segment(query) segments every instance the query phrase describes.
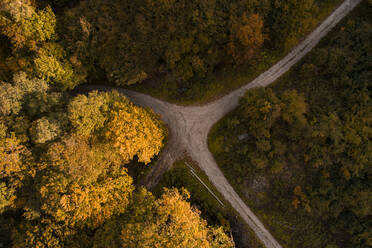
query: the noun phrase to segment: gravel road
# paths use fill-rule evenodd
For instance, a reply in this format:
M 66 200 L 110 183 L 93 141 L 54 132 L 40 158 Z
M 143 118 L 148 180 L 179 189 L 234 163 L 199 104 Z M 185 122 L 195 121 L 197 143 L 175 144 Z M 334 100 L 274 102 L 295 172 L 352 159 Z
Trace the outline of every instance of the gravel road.
M 253 230 L 265 246 L 269 248 L 280 248 L 281 246 L 273 237 L 245 203 L 240 198 L 226 179 L 216 163 L 208 148 L 207 139 L 208 134 L 212 126 L 225 115 L 237 107 L 239 98 L 248 90 L 255 87 L 264 87 L 269 85 L 286 72 L 305 55 L 344 17 L 356 6 L 362 1 L 360 0 L 346 0 L 303 41 L 296 47 L 284 58 L 254 80 L 248 83 L 242 87 L 215 101 L 203 106 L 180 106 L 161 101 L 150 96 L 120 88 L 97 85 L 82 86 L 77 90 L 110 90 L 115 89 L 124 94 L 135 103 L 142 106 L 150 107 L 161 116 L 162 120 L 168 125 L 169 131 L 169 140 L 160 157 L 157 164 L 145 180 L 146 187 L 150 189 L 154 187 L 159 181 L 162 175 L 185 150 L 199 165 L 204 170 L 209 179 L 220 193 L 224 196 Z

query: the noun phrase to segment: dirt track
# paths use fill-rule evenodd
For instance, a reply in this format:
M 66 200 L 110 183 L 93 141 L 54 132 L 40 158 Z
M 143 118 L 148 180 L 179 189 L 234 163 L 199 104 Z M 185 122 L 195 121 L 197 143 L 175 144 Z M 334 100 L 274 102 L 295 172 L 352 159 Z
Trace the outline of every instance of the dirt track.
M 296 47 L 284 58 L 251 82 L 221 98 L 204 106 L 180 106 L 164 102 L 147 95 L 119 88 L 95 85 L 82 87 L 79 89 L 88 90 L 108 90 L 115 89 L 128 96 L 131 100 L 137 104 L 151 108 L 160 115 L 164 122 L 168 124 L 170 135 L 169 140 L 160 157 L 157 164 L 145 180 L 146 187 L 151 189 L 158 183 L 162 175 L 173 163 L 180 155 L 184 151 L 188 152 L 191 156 L 205 172 L 209 179 L 220 193 L 224 196 L 253 230 L 265 246 L 269 248 L 273 247 L 277 248 L 282 247 L 272 236 L 249 208 L 240 198 L 228 182 L 220 170 L 208 148 L 207 139 L 208 134 L 212 126 L 225 115 L 234 109 L 238 104 L 238 100 L 248 89 L 261 86 L 265 87 L 272 83 L 278 78 L 286 72 L 305 55 L 345 16 L 362 0 L 347 0 L 338 8 L 315 30 L 300 44 Z

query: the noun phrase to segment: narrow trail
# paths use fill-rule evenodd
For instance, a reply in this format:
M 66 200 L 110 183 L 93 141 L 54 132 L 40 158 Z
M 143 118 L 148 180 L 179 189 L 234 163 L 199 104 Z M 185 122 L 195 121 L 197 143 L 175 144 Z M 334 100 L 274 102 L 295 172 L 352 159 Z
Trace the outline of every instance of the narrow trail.
M 145 180 L 144 185 L 151 190 L 159 181 L 163 174 L 184 151 L 190 154 L 192 158 L 196 161 L 216 188 L 241 216 L 247 224 L 251 227 L 258 237 L 267 248 L 281 248 L 281 246 L 273 237 L 251 210 L 240 198 L 229 183 L 219 168 L 208 148 L 207 140 L 208 134 L 212 126 L 225 115 L 237 107 L 239 98 L 243 96 L 246 91 L 255 87 L 266 87 L 272 83 L 287 71 L 317 45 L 320 40 L 343 18 L 355 7 L 363 0 L 346 0 L 302 42 L 297 46 L 284 58 L 254 80 L 238 89 L 215 101 L 203 106 L 180 106 L 168 103 L 140 93 L 127 90 L 121 88 L 98 85 L 81 86 L 77 90 L 116 90 L 124 94 L 135 103 L 142 106 L 151 108 L 160 115 L 163 121 L 168 125 L 169 131 L 169 139 L 167 145 L 162 152 L 156 165 Z

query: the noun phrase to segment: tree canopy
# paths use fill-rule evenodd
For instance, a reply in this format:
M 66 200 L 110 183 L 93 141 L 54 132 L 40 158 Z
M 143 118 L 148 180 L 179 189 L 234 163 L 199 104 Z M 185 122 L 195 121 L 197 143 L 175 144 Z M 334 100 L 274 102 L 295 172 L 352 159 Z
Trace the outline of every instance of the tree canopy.
M 134 196 L 133 203 L 129 208 L 128 214 L 121 216 L 120 220 L 116 220 L 107 223 L 102 229 L 98 231 L 93 247 L 107 247 L 110 243 L 111 247 L 139 247 L 143 248 L 158 247 L 163 247 L 172 248 L 181 246 L 184 247 L 206 247 L 215 248 L 220 247 L 225 248 L 234 247 L 231 241 L 221 228 L 209 227 L 205 221 L 201 219 L 199 211 L 191 206 L 186 200 L 188 199 L 188 191 L 180 192 L 176 189 L 166 190 L 158 200 L 148 192 L 143 189 Z
M 18 72 L 9 82 L 0 82 L 1 95 L 0 122 L 0 231 L 12 235 L 0 236 L 0 242 L 11 247 L 105 247 L 111 243 L 118 243 L 120 247 L 133 247 L 133 244 L 140 244 L 144 247 L 160 246 L 175 247 L 181 242 L 190 247 L 232 247 L 230 238 L 220 228 L 208 227 L 206 221 L 200 218 L 198 211 L 187 202 L 187 194 L 182 195 L 176 190 L 170 190 L 158 200 L 146 191 L 135 192 L 132 177 L 128 174 L 126 166 L 134 159 L 146 165 L 161 151 L 167 133 L 164 125 L 153 111 L 134 105 L 124 96 L 115 91 L 109 92 L 94 91 L 83 95 L 72 96 L 57 90 L 48 84 L 48 78 L 33 78 L 24 72 Z M 117 233 L 117 237 L 102 236 L 102 232 L 112 227 L 113 221 L 119 224 L 110 232 Z M 168 222 L 168 216 L 176 221 L 170 226 Z M 170 228 L 168 231 L 158 232 Z
M 136 164 L 148 168 L 163 147 L 167 134 L 164 124 L 152 110 L 136 106 L 118 92 L 91 92 L 84 94 L 66 92 L 83 83 L 104 82 L 125 86 L 158 79 L 155 83 L 171 81 L 179 86 L 188 87 L 226 69 L 245 65 L 252 66 L 267 58 L 267 54 L 279 54 L 289 49 L 315 25 L 322 5 L 332 6 L 337 0 L 264 0 L 157 0 L 87 0 L 83 1 L 51 0 L 0 0 L 0 246 L 13 247 L 189 247 L 233 247 L 232 241 L 221 228 L 209 226 L 200 216 L 200 212 L 188 202 L 188 192 L 168 188 L 159 199 L 143 189 L 136 190 L 136 172 L 130 168 Z M 243 128 L 248 136 L 243 142 L 220 151 L 234 150 L 230 167 L 237 181 L 243 181 L 242 177 L 255 173 L 281 177 L 290 170 L 299 171 L 299 165 L 306 165 L 303 175 L 312 175 L 309 179 L 301 181 L 301 177 L 282 188 L 291 193 L 285 200 L 291 210 L 332 223 L 331 235 L 347 234 L 351 236 L 349 244 L 369 244 L 370 189 L 366 180 L 370 175 L 368 168 L 370 149 L 370 104 L 368 63 L 369 57 L 370 23 L 363 21 L 360 26 L 350 22 L 334 42 L 334 49 L 318 48 L 316 57 L 299 68 L 302 82 L 318 85 L 311 79 L 313 75 L 319 76 L 321 84 L 330 79 L 333 88 L 324 90 L 327 94 L 334 89 L 340 93 L 330 100 L 321 93 L 316 100 L 326 105 L 335 106 L 321 112 L 306 90 L 279 90 L 257 89 L 248 93 L 242 99 L 236 114 L 227 124 L 230 133 Z M 357 47 L 351 50 L 356 39 Z M 345 223 L 352 223 L 350 230 Z
M 116 92 L 92 92 L 86 95 L 72 96 L 53 90 L 44 79 L 32 78 L 24 72 L 18 72 L 9 82 L 0 82 L 0 103 L 0 224 L 7 222 L 12 223 L 0 230 L 13 234 L 5 239 L 1 238 L 0 242 L 7 242 L 13 247 L 89 247 L 95 231 L 107 221 L 127 212 L 134 188 L 132 177 L 128 175 L 125 166 L 135 157 L 148 164 L 154 156 L 158 154 L 163 145 L 166 134 L 165 126 L 152 111 L 134 105 L 125 97 Z M 80 236 L 88 238 L 79 240 Z
M 11 50 L 11 52 L 2 56 L 0 70 L 1 80 L 9 80 L 7 76 L 22 71 L 26 72 L 29 76 L 44 79 L 51 84 L 55 84 L 59 87 L 64 90 L 73 88 L 80 83 L 85 81 L 86 76 L 85 72 L 73 69 L 80 63 L 75 58 L 68 57 L 63 47 L 57 43 L 58 36 L 56 32 L 56 17 L 51 7 L 48 6 L 43 9 L 36 9 L 33 1 L 25 0 L 16 1 L 6 0 L 0 1 L 0 33 L 4 40 L 2 45 L 2 49 L 7 50 Z M 8 45 L 6 41 L 10 41 Z
M 365 2 L 322 43 L 316 48 L 297 66 L 270 88 L 260 88 L 249 90 L 240 101 L 238 109 L 218 126 L 218 132 L 211 143 L 211 147 L 218 161 L 229 178 L 242 194 L 252 202 L 252 206 L 262 217 L 282 242 L 290 247 L 324 247 L 328 245 L 338 247 L 367 247 L 371 246 L 371 173 L 371 120 L 371 51 L 371 6 Z M 242 139 L 237 139 L 241 134 L 245 134 Z M 289 234 L 284 234 L 283 229 Z
M 80 1 L 77 6 L 66 11 L 61 32 L 68 52 L 83 62 L 81 66 L 89 71 L 93 77 L 102 77 L 102 72 L 111 82 L 121 85 L 129 85 L 159 76 L 163 76 L 186 83 L 202 79 L 222 66 L 233 66 L 245 63 L 252 64 L 263 58 L 263 51 L 277 53 L 293 46 L 300 36 L 304 35 L 314 24 L 317 13 L 324 1 L 313 0 L 299 1 L 295 0 L 279 1 L 274 0 L 264 1 L 249 0 L 219 1 L 208 0 L 156 1 L 142 0 L 138 1 L 98 0 Z

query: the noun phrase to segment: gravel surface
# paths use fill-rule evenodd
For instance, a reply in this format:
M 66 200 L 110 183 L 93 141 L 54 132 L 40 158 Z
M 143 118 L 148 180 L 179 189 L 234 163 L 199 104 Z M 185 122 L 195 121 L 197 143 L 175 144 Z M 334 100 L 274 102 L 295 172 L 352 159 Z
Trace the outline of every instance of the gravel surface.
M 216 163 L 208 148 L 207 139 L 209 131 L 214 124 L 229 112 L 237 107 L 239 98 L 248 90 L 255 87 L 264 87 L 269 85 L 286 72 L 305 55 L 344 17 L 362 0 L 346 0 L 325 20 L 302 42 L 296 47 L 284 58 L 254 80 L 248 83 L 242 87 L 215 101 L 202 106 L 180 106 L 168 103 L 140 93 L 127 90 L 121 88 L 98 85 L 92 85 L 79 87 L 78 90 L 110 90 L 114 89 L 124 94 L 134 102 L 139 105 L 152 108 L 155 112 L 159 114 L 164 122 L 168 125 L 169 131 L 169 137 L 167 145 L 164 149 L 156 165 L 145 180 L 144 185 L 151 190 L 159 181 L 163 174 L 183 152 L 187 152 L 199 165 L 205 172 L 209 179 L 217 189 L 241 216 L 249 226 L 253 229 L 257 236 L 267 248 L 279 248 L 281 246 L 273 237 L 246 204 L 240 198 L 226 179 Z

